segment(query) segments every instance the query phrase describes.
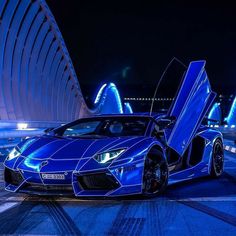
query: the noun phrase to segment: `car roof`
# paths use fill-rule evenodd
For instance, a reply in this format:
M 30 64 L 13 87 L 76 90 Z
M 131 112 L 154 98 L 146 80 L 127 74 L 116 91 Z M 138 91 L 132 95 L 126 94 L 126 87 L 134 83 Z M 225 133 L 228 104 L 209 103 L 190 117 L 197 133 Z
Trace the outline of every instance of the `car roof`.
M 92 117 L 88 117 L 88 118 L 101 117 L 107 117 L 105 118 L 114 117 L 142 117 L 153 118 L 155 119 L 165 114 L 163 113 L 152 113 L 152 115 L 149 114 L 151 113 L 146 112 L 144 113 L 140 113 L 124 114 L 104 114 L 96 115 Z

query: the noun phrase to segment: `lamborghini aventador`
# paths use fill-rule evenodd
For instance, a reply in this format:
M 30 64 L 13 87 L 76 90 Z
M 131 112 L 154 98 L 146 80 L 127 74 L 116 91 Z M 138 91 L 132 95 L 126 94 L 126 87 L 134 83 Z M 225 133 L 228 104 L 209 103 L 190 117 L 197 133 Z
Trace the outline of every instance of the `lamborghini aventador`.
M 55 194 L 59 195 L 72 194 L 79 197 L 86 196 L 105 196 L 110 197 L 126 195 L 141 194 L 148 197 L 156 196 L 164 191 L 168 185 L 208 175 L 218 177 L 222 174 L 224 165 L 223 139 L 221 133 L 202 123 L 216 95 L 212 90 L 204 67 L 205 61 L 196 61 L 190 63 L 172 105 L 166 113 L 152 114 L 144 113 L 128 115 L 103 115 L 80 119 L 55 129 L 42 136 L 26 139 L 11 151 L 4 163 L 5 169 L 4 173 L 6 186 L 6 190 L 16 192 L 26 192 L 32 194 Z

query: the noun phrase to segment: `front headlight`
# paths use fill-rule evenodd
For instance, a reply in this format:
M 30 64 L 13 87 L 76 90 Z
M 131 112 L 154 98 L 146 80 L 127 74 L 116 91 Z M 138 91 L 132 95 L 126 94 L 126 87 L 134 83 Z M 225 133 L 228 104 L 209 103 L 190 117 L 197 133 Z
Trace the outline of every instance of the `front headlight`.
M 13 148 L 13 149 L 9 154 L 7 158 L 8 161 L 9 159 L 9 161 L 20 156 L 21 155 L 20 151 L 19 151 L 15 148 Z
M 126 150 L 124 149 L 120 149 L 112 151 L 111 151 L 98 154 L 94 157 L 97 162 L 101 163 L 105 163 L 111 160 L 116 158 L 120 155 Z

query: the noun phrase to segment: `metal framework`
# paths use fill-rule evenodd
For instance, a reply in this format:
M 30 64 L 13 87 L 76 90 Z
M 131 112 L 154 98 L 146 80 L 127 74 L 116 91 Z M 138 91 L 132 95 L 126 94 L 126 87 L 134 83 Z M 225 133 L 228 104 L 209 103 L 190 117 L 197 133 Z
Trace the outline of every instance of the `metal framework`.
M 52 14 L 44 0 L 0 0 L 0 120 L 58 120 L 65 121 L 72 120 L 81 116 L 88 115 L 90 112 L 84 101 L 77 78 L 71 60 L 60 32 Z
M 93 109 L 89 109 L 86 104 L 82 95 L 78 80 L 62 36 L 52 14 L 44 0 L 0 0 L 0 119 L 9 121 L 70 121 L 80 117 L 89 116 L 94 114 L 123 113 L 123 107 L 118 90 L 114 84 L 105 84 L 99 91 Z

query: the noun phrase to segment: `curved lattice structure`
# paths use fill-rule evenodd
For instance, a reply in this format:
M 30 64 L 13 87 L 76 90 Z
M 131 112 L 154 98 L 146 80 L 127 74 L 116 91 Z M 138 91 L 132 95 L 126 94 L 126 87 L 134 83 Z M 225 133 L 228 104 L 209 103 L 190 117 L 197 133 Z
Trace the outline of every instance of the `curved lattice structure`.
M 1 0 L 0 5 L 0 14 L 1 18 L 0 33 L 0 79 L 1 83 L 0 92 L 0 115 L 2 120 L 70 120 L 81 115 L 86 108 L 76 76 L 69 56 L 65 45 L 59 30 L 51 13 L 44 1 L 20 0 L 11 0 L 7 1 Z
M 79 117 L 88 116 L 95 113 L 106 113 L 123 112 L 118 93 L 114 85 L 109 85 L 103 93 L 104 97 L 101 100 L 101 104 L 96 104 L 95 110 L 89 110 L 85 104 L 77 78 L 71 60 L 60 32 L 52 14 L 44 0 L 0 0 L 0 94 L 0 120 L 25 120 L 54 121 L 58 120 L 63 121 L 67 121 L 75 119 Z M 112 98 L 113 103 L 107 99 Z

